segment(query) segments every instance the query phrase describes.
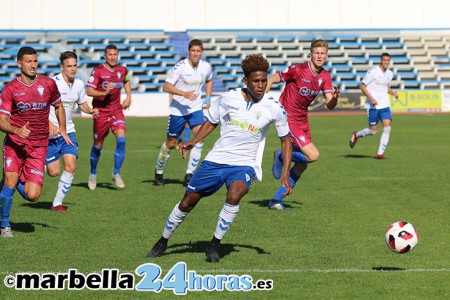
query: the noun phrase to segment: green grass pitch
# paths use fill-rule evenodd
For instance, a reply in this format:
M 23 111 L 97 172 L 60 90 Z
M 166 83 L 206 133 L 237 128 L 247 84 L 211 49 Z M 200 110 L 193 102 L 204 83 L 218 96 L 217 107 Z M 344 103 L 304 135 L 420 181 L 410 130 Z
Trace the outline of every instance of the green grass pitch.
M 336 115 L 310 117 L 313 140 L 321 154 L 318 161 L 310 165 L 285 203 L 290 209 L 284 212 L 267 209 L 267 204 L 280 184 L 271 176 L 272 152 L 280 146 L 273 127 L 269 131 L 263 164 L 264 174 L 263 182 L 255 182 L 250 191 L 242 200 L 238 216 L 222 242 L 220 263 L 211 264 L 205 261 L 204 248 L 212 237 L 219 213 L 225 198 L 225 187 L 214 195 L 202 200 L 173 235 L 166 255 L 155 259 L 146 258 L 147 253 L 160 236 L 169 213 L 185 192 L 182 183 L 187 162 L 174 150 L 165 171 L 166 185 L 162 187 L 153 186 L 154 168 L 159 149 L 165 138 L 166 118 L 127 118 L 127 151 L 122 173 L 126 186 L 125 190 L 116 190 L 111 179 L 115 143 L 112 135 L 107 137 L 99 164 L 97 189 L 91 192 L 87 187 L 92 121 L 88 119 L 76 119 L 79 155 L 74 183 L 64 202 L 69 208 L 67 213 L 54 213 L 49 209 L 55 193 L 58 179 L 47 176 L 40 200 L 36 203 L 25 202 L 16 192 L 11 217 L 14 239 L 0 239 L 0 299 L 159 299 L 176 298 L 172 291 L 161 292 L 68 290 L 52 291 L 22 291 L 7 288 L 2 282 L 5 277 L 19 272 L 62 273 L 73 267 L 85 275 L 110 268 L 133 273 L 138 266 L 147 263 L 157 264 L 165 273 L 179 261 L 186 262 L 188 270 L 194 270 L 201 275 L 252 275 L 253 280 L 273 279 L 273 289 L 268 291 L 231 292 L 225 291 L 203 292 L 188 292 L 185 297 L 203 299 L 450 299 L 450 258 L 449 253 L 450 229 L 450 145 L 449 141 L 450 115 L 445 114 L 394 115 L 391 137 L 385 160 L 372 159 L 378 148 L 380 134 L 359 140 L 354 150 L 349 148 L 348 141 L 352 132 L 366 126 L 365 115 L 342 116 Z M 401 255 L 390 252 L 384 241 L 385 231 L 390 224 L 400 220 L 410 221 L 419 232 L 419 243 L 412 252 Z M 203 158 L 218 135 L 218 129 L 205 142 Z

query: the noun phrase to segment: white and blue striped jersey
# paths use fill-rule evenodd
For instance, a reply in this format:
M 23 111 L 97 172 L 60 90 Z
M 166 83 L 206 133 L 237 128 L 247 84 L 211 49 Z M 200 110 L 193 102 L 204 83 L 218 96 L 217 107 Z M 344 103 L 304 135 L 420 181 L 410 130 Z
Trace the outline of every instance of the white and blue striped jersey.
M 278 136 L 283 137 L 289 135 L 289 128 L 287 122 L 286 113 L 282 105 L 267 93 L 259 102 L 255 103 L 245 100 L 240 89 L 234 89 L 225 93 L 215 101 L 204 115 L 211 124 L 221 124 L 220 137 L 215 143 L 212 149 L 205 158 L 205 160 L 221 164 L 244 166 L 258 167 L 257 156 L 257 152 L 260 144 L 264 139 L 270 124 L 274 123 Z
M 383 72 L 380 67 L 377 65 L 368 70 L 362 82 L 366 85 L 367 91 L 378 101 L 376 106 L 373 105 L 368 97 L 366 97 L 365 109 L 380 109 L 390 107 L 390 102 L 388 94 L 388 88 L 393 78 L 393 72 L 388 69 Z
M 66 119 L 66 132 L 68 133 L 75 132 L 75 126 L 72 119 L 74 114 L 75 104 L 80 105 L 86 102 L 87 100 L 85 85 L 83 81 L 80 78 L 76 77 L 72 85 L 67 84 L 64 79 L 61 73 L 53 77 L 53 79 L 55 82 L 61 95 L 61 103 L 65 109 Z M 56 116 L 54 107 L 52 106 L 50 109 L 49 119 L 55 126 L 60 127 Z
M 202 110 L 203 102 L 201 98 L 203 85 L 208 81 L 212 79 L 212 67 L 207 61 L 200 60 L 197 67 L 193 68 L 189 62 L 188 57 L 175 65 L 169 73 L 168 78 L 164 81 L 173 85 L 178 89 L 182 91 L 194 91 L 197 96 L 196 100 L 189 100 L 180 95 L 173 95 L 172 101 L 170 107 L 170 114 L 176 116 L 184 116 L 196 111 Z

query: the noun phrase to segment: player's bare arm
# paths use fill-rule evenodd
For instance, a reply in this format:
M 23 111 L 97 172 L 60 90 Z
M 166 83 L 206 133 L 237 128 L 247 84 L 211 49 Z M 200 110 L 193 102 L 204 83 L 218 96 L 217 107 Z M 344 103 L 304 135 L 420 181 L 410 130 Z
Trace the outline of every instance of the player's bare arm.
M 376 99 L 374 98 L 373 97 L 368 91 L 366 85 L 363 83 L 360 84 L 360 89 L 363 93 L 365 96 L 369 98 L 372 104 L 372 105 L 376 105 L 378 104 Z
M 395 97 L 395 98 L 399 98 L 397 97 L 399 96 L 397 92 L 392 90 L 391 87 L 388 87 L 388 94 L 389 94 Z
M 52 138 L 56 138 L 58 136 L 59 132 L 59 130 L 58 126 L 55 126 L 49 119 L 49 137 Z
M 20 127 L 16 127 L 11 125 L 9 122 L 9 116 L 5 115 L 0 115 L 0 130 L 6 133 L 13 134 L 18 136 L 22 138 L 27 138 L 31 132 L 27 127 L 29 123 L 28 121 L 24 126 Z
M 270 91 L 272 84 L 275 84 L 281 82 L 281 77 L 280 79 L 279 73 L 277 73 L 272 76 L 268 78 L 267 83 L 266 90 L 265 88 L 265 93 L 268 93 Z
M 167 82 L 165 82 L 163 86 L 163 91 L 168 93 L 183 96 L 183 97 L 192 101 L 198 98 L 194 91 L 182 91 L 178 89 L 173 85 Z
M 283 173 L 280 179 L 281 183 L 285 188 L 286 186 L 286 192 L 282 194 L 286 196 L 291 194 L 292 193 L 292 189 L 291 184 L 289 179 L 290 173 L 290 167 L 292 155 L 292 144 L 289 135 L 284 137 L 280 138 L 281 142 L 281 147 L 283 155 Z
M 79 109 L 83 112 L 89 114 L 90 114 L 94 117 L 97 117 L 99 114 L 99 110 L 96 108 L 91 108 L 88 104 L 87 102 L 83 103 L 84 104 L 79 105 Z
M 73 146 L 73 144 L 68 135 L 66 131 L 66 121 L 65 110 L 61 102 L 55 105 L 55 112 L 59 125 L 59 134 L 63 137 L 67 144 Z
M 124 85 L 124 89 L 127 95 L 125 99 L 122 103 L 123 110 L 124 109 L 128 109 L 130 107 L 131 103 L 131 86 L 130 81 L 126 81 Z
M 87 95 L 93 97 L 102 97 L 108 95 L 114 87 L 114 83 L 112 82 L 110 82 L 107 86 L 107 87 L 105 91 L 99 91 L 89 86 L 87 88 Z
M 338 87 L 336 86 L 335 86 L 332 93 L 326 93 L 325 96 L 326 100 L 326 104 L 327 108 L 331 110 L 335 108 L 337 104 L 338 100 L 340 96 L 340 91 Z
M 184 160 L 186 156 L 188 151 L 192 149 L 199 141 L 202 141 L 218 126 L 207 121 L 205 121 L 197 132 L 192 140 L 185 143 L 180 147 L 182 154 Z
M 211 97 L 213 88 L 213 81 L 212 79 L 208 81 L 207 80 L 205 84 L 206 96 L 209 97 L 207 96 Z M 211 105 L 212 104 L 208 103 L 204 106 L 206 109 L 210 109 L 209 108 Z

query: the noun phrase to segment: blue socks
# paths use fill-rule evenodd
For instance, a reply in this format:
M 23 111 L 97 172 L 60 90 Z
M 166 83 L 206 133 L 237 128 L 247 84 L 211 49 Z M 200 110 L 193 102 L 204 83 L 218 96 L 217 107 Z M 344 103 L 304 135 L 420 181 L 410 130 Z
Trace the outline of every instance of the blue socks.
M 279 189 L 278 189 L 273 198 L 273 200 L 280 201 L 281 201 L 286 197 L 283 195 L 282 194 L 286 192 L 286 187 L 280 185 Z M 292 169 L 291 167 L 289 181 L 290 179 L 291 187 L 293 188 L 300 177 L 294 172 L 293 167 Z
M 98 147 L 94 145 L 93 145 L 91 150 L 90 159 L 91 170 L 90 173 L 93 174 L 97 174 L 97 165 L 100 158 L 102 147 Z
M 118 137 L 116 140 L 117 143 L 116 148 L 114 154 L 114 175 L 119 174 L 125 157 L 125 153 L 126 137 Z
M 10 227 L 9 217 L 10 215 L 12 205 L 13 197 L 15 190 L 7 187 L 3 185 L 2 191 L 1 189 L 0 196 L 1 224 L 1 228 Z
M 292 162 L 304 162 L 308 163 L 308 161 L 305 155 L 300 151 L 293 151 L 292 154 Z
M 27 195 L 24 191 L 25 186 L 24 183 L 23 183 L 19 180 L 17 185 L 16 188 L 19 193 L 25 200 L 29 201 L 29 199 Z
M 183 138 L 183 142 L 186 143 L 190 140 L 190 138 L 191 128 L 187 127 L 184 129 Z

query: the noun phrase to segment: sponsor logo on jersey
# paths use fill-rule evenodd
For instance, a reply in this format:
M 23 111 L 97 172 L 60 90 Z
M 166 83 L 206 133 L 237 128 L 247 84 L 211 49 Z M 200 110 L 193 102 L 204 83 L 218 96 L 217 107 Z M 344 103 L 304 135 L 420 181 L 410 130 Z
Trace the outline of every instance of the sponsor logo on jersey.
M 32 168 L 30 172 L 33 174 L 37 175 L 44 176 L 44 173 L 40 171 L 33 169 Z
M 261 130 L 262 129 L 255 126 L 257 125 L 252 124 L 247 121 L 241 121 L 234 119 L 233 120 L 230 116 L 230 120 L 231 124 L 240 128 L 243 130 L 247 130 L 248 131 L 256 133 L 254 134 L 259 134 Z
M 69 108 L 74 106 L 75 102 L 73 101 L 68 101 L 66 102 L 62 102 L 62 104 L 64 107 L 68 107 Z
M 122 88 L 124 84 L 122 83 L 124 82 L 119 82 L 121 83 L 114 83 L 114 88 Z M 108 81 L 104 81 L 102 84 L 102 88 L 106 90 L 109 83 Z
M 299 89 L 299 93 L 303 96 L 307 97 L 308 96 L 316 96 L 321 91 L 318 91 L 310 90 L 308 87 L 304 86 Z
M 16 104 L 17 108 L 20 112 L 22 112 L 27 111 L 31 109 L 32 110 L 42 110 L 46 108 L 48 104 L 49 103 L 44 103 L 38 102 L 28 103 L 20 102 Z

